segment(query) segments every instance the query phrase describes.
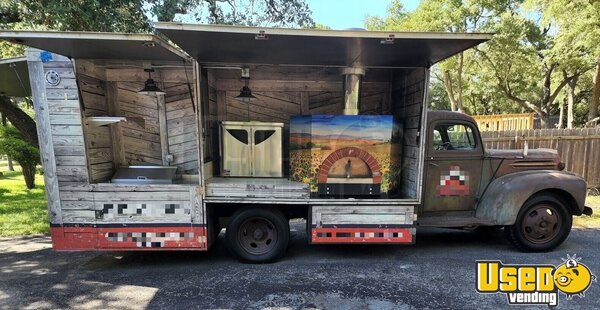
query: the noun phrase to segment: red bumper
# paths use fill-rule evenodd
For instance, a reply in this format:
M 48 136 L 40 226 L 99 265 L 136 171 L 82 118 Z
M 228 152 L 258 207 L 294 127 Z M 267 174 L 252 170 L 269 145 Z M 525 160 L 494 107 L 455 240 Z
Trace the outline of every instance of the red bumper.
M 342 228 L 337 227 L 333 228 L 318 228 L 312 227 L 311 239 L 312 243 L 375 243 L 398 244 L 414 243 L 414 240 L 411 228 L 356 228 L 352 227 Z
M 56 250 L 69 250 L 73 251 L 84 250 L 207 250 L 207 245 L 206 228 L 203 226 L 193 226 L 189 225 L 181 226 L 157 225 L 121 226 L 117 225 L 109 226 L 85 225 L 70 225 L 68 226 L 55 226 L 51 227 L 51 232 L 53 247 Z

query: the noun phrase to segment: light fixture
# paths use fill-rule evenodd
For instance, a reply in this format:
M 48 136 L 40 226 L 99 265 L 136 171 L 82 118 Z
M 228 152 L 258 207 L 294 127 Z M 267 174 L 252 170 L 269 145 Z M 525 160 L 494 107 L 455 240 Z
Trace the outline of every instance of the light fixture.
M 156 46 L 155 42 L 149 41 L 145 41 L 147 42 L 143 42 L 142 45 L 142 46 L 150 48 L 152 48 Z
M 269 38 L 265 31 L 264 30 L 260 30 L 258 34 L 255 35 L 255 40 L 269 40 Z
M 148 72 L 149 77 L 148 78 L 145 82 L 144 88 L 137 92 L 140 94 L 152 96 L 162 95 L 167 94 L 159 88 L 153 79 L 152 80 L 151 73 L 155 71 L 154 70 L 150 68 L 151 69 L 144 69 L 145 72 Z
M 241 79 L 244 80 L 244 85 L 241 90 L 239 95 L 234 98 L 245 103 L 248 103 L 257 99 L 255 96 L 253 96 L 251 91 L 249 87 L 250 74 L 249 73 L 249 68 L 242 68 L 241 71 Z
M 389 45 L 394 44 L 395 36 L 394 34 L 389 34 L 388 37 L 381 39 L 380 43 L 385 45 Z

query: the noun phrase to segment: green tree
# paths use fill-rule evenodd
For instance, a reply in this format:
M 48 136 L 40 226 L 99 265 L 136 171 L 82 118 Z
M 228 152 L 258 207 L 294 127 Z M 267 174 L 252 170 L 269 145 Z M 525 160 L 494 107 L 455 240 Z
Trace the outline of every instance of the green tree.
M 265 0 L 261 1 L 247 0 L 233 0 L 229 1 L 211 0 L 148 0 L 147 3 L 150 8 L 150 12 L 155 16 L 158 21 L 174 21 L 178 16 L 187 15 L 191 17 L 197 22 L 212 24 L 225 24 L 255 26 L 265 26 L 294 27 L 311 28 L 315 25 L 312 19 L 312 12 L 304 0 Z
M 7 156 L 7 167 L 8 171 L 14 171 L 14 167 L 12 158 L 9 156 Z M 2 115 L 0 115 L 0 121 L 1 125 L 5 127 L 9 125 L 8 124 L 6 116 Z
M 21 23 L 33 28 L 37 28 L 57 30 L 80 31 L 125 32 L 149 32 L 151 28 L 144 10 L 144 1 L 112 0 L 71 0 L 67 1 L 45 0 L 9 0 L 5 8 L 18 11 L 12 13 L 13 18 L 12 23 Z M 15 21 L 14 16 L 19 16 Z
M 365 24 L 368 29 L 379 30 L 408 31 L 470 32 L 479 32 L 487 30 L 490 24 L 497 22 L 504 11 L 513 9 L 519 1 L 511 0 L 497 0 L 493 1 L 487 0 L 423 0 L 414 12 L 407 12 L 402 5 L 400 0 L 394 0 L 388 8 L 388 16 L 384 19 L 376 17 L 367 17 Z M 464 78 L 465 67 L 473 63 L 473 51 L 460 52 L 457 56 L 440 63 L 439 70 L 433 71 L 433 77 L 443 83 L 446 92 L 453 111 L 464 109 Z
M 369 29 L 407 31 L 478 32 L 495 32 L 494 39 L 474 49 L 463 52 L 441 63 L 432 70 L 432 84 L 441 83 L 444 87 L 452 110 L 463 110 L 473 113 L 493 113 L 534 111 L 540 118 L 543 127 L 549 126 L 549 116 L 564 110 L 556 105 L 567 101 L 567 126 L 571 127 L 575 119 L 574 110 L 578 94 L 586 92 L 577 85 L 600 57 L 596 56 L 590 62 L 590 55 L 600 55 L 596 50 L 600 49 L 600 32 L 590 28 L 600 27 L 598 6 L 599 1 L 575 0 L 573 4 L 566 5 L 571 0 L 529 0 L 540 12 L 534 13 L 525 11 L 521 0 L 423 0 L 414 12 L 405 11 L 400 1 L 396 0 L 389 6 L 389 14 L 386 18 L 372 17 L 367 18 L 366 25 Z M 590 104 L 590 114 L 594 115 L 593 108 L 598 104 Z M 575 17 L 582 21 L 571 21 Z M 578 11 L 578 5 L 585 9 Z M 564 23 L 570 26 L 560 26 Z
M 313 29 L 326 30 L 331 30 L 332 28 L 324 24 L 319 23 L 315 23 L 314 25 L 315 26 L 309 27 Z
M 192 14 L 196 21 L 227 24 L 288 26 L 310 27 L 314 26 L 311 16 L 311 12 L 304 0 L 229 1 L 207 0 L 139 0 L 135 1 L 123 0 L 73 0 L 67 1 L 45 0 L 0 0 L 0 28 L 8 29 L 119 32 L 148 32 L 152 31 L 150 17 L 152 13 L 161 21 L 174 21 L 177 14 Z M 32 160 L 33 151 L 38 145 L 36 126 L 33 118 L 22 110 L 11 98 L 0 96 L 0 113 L 8 119 L 15 127 L 5 132 L 6 136 L 2 142 L 5 153 L 18 151 L 21 156 L 10 155 L 21 164 L 28 188 L 33 188 L 35 165 Z M 22 55 L 24 51 L 23 46 L 0 42 L 0 58 Z M 14 130 L 21 132 L 18 138 Z
M 24 139 L 33 146 L 38 147 L 38 140 L 36 126 L 35 122 L 32 116 L 29 114 L 21 107 L 15 101 L 8 97 L 0 95 L 0 112 L 3 118 L 6 118 L 16 129 L 20 131 L 23 138 Z
M 575 70 L 586 71 L 586 67 L 590 69 L 595 66 L 593 91 L 589 95 L 589 108 L 588 119 L 592 119 L 598 117 L 598 107 L 600 100 L 600 1 L 594 0 L 527 0 L 526 7 L 537 12 L 542 16 L 542 23 L 553 26 L 556 30 L 556 45 L 558 54 L 562 54 L 566 58 L 579 60 L 584 59 L 581 63 L 575 65 Z M 574 94 L 576 83 L 571 83 L 569 87 L 569 92 Z M 569 67 L 573 70 L 573 64 Z M 574 53 L 576 57 L 571 57 Z M 568 103 L 571 104 L 571 98 Z
M 428 92 L 430 108 L 434 110 L 450 110 L 451 106 L 443 84 L 436 80 L 432 80 Z
M 21 29 L 75 31 L 124 32 L 148 32 L 152 31 L 149 14 L 153 13 L 161 21 L 173 21 L 177 14 L 192 14 L 196 20 L 211 23 L 218 23 L 251 25 L 266 24 L 278 26 L 294 26 L 309 27 L 314 26 L 310 10 L 304 0 L 229 1 L 207 0 L 97 0 L 73 0 L 67 1 L 45 0 L 0 0 L 0 27 L 4 29 Z M 35 136 L 35 124 L 32 118 L 18 109 L 14 102 L 5 97 L 0 99 L 0 113 L 7 116 L 10 122 L 17 127 L 30 143 L 37 145 L 37 136 Z M 0 58 L 22 55 L 24 51 L 23 46 L 0 42 Z
M 26 185 L 29 190 L 35 188 L 35 174 L 37 165 L 40 164 L 40 155 L 38 149 L 25 140 L 18 130 L 10 125 L 5 127 L 0 127 L 0 153 L 12 157 L 21 166 Z
M 539 24 L 523 16 L 512 12 L 503 14 L 500 21 L 490 29 L 497 33 L 490 42 L 477 50 L 481 57 L 481 67 L 489 67 L 481 73 L 491 72 L 496 78 L 498 88 L 506 98 L 513 101 L 522 107 L 534 112 L 539 116 L 542 128 L 547 128 L 549 124 L 549 116 L 557 112 L 555 101 L 565 86 L 582 74 L 578 71 L 565 75 L 565 64 L 561 62 L 561 57 L 557 57 L 554 38 L 550 34 L 550 27 L 540 28 Z
M 151 24 L 153 19 L 167 22 L 182 19 L 211 24 L 228 24 L 254 26 L 264 25 L 286 27 L 313 27 L 312 12 L 304 0 L 265 0 L 261 1 L 247 0 L 234 0 L 228 1 L 216 0 L 82 0 L 58 1 L 54 0 L 0 0 L 0 25 L 15 25 L 24 24 L 29 29 L 46 29 L 72 31 L 131 32 L 148 32 L 152 30 Z

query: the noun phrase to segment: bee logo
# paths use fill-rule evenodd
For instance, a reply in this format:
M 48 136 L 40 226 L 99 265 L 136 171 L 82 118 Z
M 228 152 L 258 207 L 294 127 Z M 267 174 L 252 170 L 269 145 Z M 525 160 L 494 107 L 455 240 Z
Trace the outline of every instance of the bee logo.
M 567 255 L 562 264 L 558 265 L 542 264 L 504 264 L 500 261 L 477 261 L 476 288 L 479 293 L 486 294 L 500 293 L 506 295 L 508 305 L 547 305 L 551 307 L 558 307 L 560 294 L 565 294 L 567 300 L 571 300 L 573 296 L 584 297 L 592 282 L 597 281 L 596 277 L 586 265 L 580 262 L 581 258 Z
M 582 258 L 575 255 L 571 258 L 568 254 L 566 259 L 564 259 L 564 263 L 558 266 L 555 270 L 553 275 L 554 281 L 558 290 L 565 294 L 567 299 L 571 299 L 575 295 L 581 297 L 585 297 L 585 292 L 590 286 L 593 281 L 597 281 L 596 277 L 587 266 L 579 262 Z

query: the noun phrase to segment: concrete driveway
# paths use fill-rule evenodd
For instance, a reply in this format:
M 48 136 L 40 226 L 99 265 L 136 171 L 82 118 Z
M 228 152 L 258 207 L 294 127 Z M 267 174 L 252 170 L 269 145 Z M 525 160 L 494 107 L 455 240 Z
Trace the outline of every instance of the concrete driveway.
M 500 260 L 505 263 L 560 264 L 567 254 L 580 256 L 596 275 L 600 275 L 600 230 L 574 230 L 566 242 L 554 252 L 530 254 L 517 252 L 506 242 L 501 232 L 483 235 L 463 230 L 419 229 L 417 242 L 415 246 L 308 245 L 303 222 L 292 225 L 293 232 L 290 250 L 281 262 L 265 265 L 241 264 L 229 256 L 223 244 L 223 235 L 209 253 L 183 252 L 103 253 L 68 253 L 52 251 L 49 238 L 44 236 L 0 240 L 0 309 L 32 308 L 59 308 L 186 309 L 190 308 L 273 309 L 379 309 L 445 308 L 478 309 L 507 307 L 506 296 L 501 294 L 481 295 L 475 291 L 475 260 Z M 594 282 L 584 298 L 574 297 L 572 301 L 560 296 L 560 308 L 600 309 L 600 290 L 598 282 Z

